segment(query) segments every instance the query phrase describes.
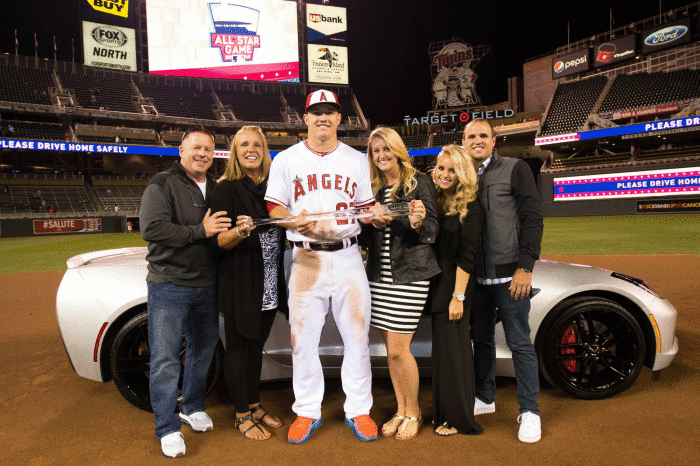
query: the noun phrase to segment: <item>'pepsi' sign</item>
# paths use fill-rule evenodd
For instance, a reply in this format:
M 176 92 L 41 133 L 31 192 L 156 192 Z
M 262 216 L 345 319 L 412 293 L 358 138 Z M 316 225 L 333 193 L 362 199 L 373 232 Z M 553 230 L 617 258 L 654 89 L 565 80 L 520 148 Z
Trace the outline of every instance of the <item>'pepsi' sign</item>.
M 555 58 L 552 61 L 552 79 L 556 79 L 567 76 L 584 72 L 590 70 L 590 58 L 589 60 L 590 49 L 586 49 Z

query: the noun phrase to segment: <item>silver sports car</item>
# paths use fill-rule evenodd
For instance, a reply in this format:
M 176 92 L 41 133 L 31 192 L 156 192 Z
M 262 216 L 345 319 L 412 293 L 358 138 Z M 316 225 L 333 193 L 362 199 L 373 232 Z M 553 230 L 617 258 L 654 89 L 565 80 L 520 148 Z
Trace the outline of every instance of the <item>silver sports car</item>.
M 655 374 L 669 365 L 678 351 L 678 341 L 675 335 L 677 312 L 669 302 L 656 294 L 644 281 L 621 274 L 591 267 L 543 260 L 537 263 L 533 275 L 532 309 L 530 315 L 531 338 L 535 343 L 543 376 L 555 386 L 577 398 L 600 399 L 618 394 L 633 384 L 645 364 Z M 112 379 L 125 398 L 137 407 L 149 410 L 149 350 L 147 341 L 146 280 L 146 247 L 101 251 L 75 256 L 67 261 L 68 268 L 57 293 L 57 316 L 62 338 L 73 367 L 80 376 L 102 382 Z M 262 379 L 268 381 L 292 378 L 292 361 L 289 323 L 279 313 L 265 348 Z M 343 354 L 342 340 L 329 313 L 319 350 L 326 375 L 339 375 Z M 429 375 L 431 348 L 430 319 L 422 319 L 411 346 L 422 374 Z M 370 337 L 372 364 L 375 375 L 387 375 L 386 352 L 380 332 L 371 328 Z M 497 376 L 514 376 L 511 356 L 500 323 L 497 328 Z M 224 341 L 223 320 L 220 316 L 221 345 L 210 367 L 209 388 L 215 383 L 221 372 Z

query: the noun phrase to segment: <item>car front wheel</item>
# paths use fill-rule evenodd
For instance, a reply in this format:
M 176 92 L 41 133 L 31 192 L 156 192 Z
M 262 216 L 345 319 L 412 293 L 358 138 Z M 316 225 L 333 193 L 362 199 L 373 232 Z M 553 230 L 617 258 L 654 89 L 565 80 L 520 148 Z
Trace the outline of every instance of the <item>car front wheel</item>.
M 143 410 L 152 411 L 149 389 L 150 355 L 148 340 L 148 316 L 147 311 L 142 311 L 129 320 L 119 331 L 114 339 L 110 353 L 110 364 L 112 376 L 117 387 L 126 400 L 135 406 Z M 223 351 L 220 341 L 210 366 L 207 379 L 207 393 L 210 392 L 221 374 L 223 362 Z M 185 348 L 186 344 L 183 340 L 180 356 L 181 365 L 179 386 L 181 390 L 183 369 L 185 361 Z
M 561 390 L 581 399 L 601 399 L 610 397 L 622 392 L 632 385 L 641 371 L 644 362 L 645 348 L 644 336 L 640 325 L 628 311 L 617 303 L 604 298 L 588 297 L 573 300 L 548 315 L 540 328 L 540 336 L 537 340 L 537 349 L 542 373 L 548 381 Z

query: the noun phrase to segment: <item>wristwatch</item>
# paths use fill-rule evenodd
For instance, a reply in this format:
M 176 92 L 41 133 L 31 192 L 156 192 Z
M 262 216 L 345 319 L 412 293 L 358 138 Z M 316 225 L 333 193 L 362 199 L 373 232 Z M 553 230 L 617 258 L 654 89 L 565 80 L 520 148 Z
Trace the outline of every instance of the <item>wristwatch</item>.
M 520 269 L 527 273 L 532 273 L 532 270 L 525 268 L 521 267 Z
M 453 293 L 453 295 L 451 295 L 459 301 L 462 302 L 465 300 L 465 296 L 463 292 L 462 294 Z

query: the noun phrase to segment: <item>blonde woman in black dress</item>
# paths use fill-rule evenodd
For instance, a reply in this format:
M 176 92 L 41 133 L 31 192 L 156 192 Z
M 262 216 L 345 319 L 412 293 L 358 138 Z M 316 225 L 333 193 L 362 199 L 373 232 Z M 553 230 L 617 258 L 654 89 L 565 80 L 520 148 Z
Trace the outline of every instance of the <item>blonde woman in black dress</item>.
M 389 128 L 379 127 L 371 133 L 368 143 L 368 155 L 375 198 L 378 203 L 410 202 L 413 210 L 409 216 L 387 217 L 371 220 L 375 228 L 369 227 L 371 239 L 368 251 L 367 273 L 372 297 L 371 325 L 381 330 L 386 345 L 389 371 L 397 399 L 397 413 L 381 427 L 381 434 L 403 440 L 415 437 L 423 421 L 418 402 L 419 376 L 416 361 L 410 351 L 410 344 L 426 302 L 430 283 L 429 279 L 440 272 L 432 247 L 438 232 L 438 225 L 434 185 L 428 176 L 416 171 L 412 165 L 405 146 L 397 132 Z
M 431 282 L 433 400 L 435 433 L 444 436 L 460 433 L 474 435 L 482 433 L 482 428 L 474 419 L 475 388 L 469 318 L 476 284 L 473 274 L 475 256 L 480 245 L 481 231 L 480 207 L 476 199 L 477 179 L 474 167 L 465 151 L 457 145 L 444 146 L 438 157 L 433 173 L 433 180 L 438 190 L 439 234 L 435 244 L 435 250 L 442 273 Z

